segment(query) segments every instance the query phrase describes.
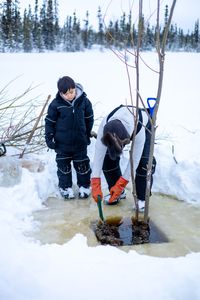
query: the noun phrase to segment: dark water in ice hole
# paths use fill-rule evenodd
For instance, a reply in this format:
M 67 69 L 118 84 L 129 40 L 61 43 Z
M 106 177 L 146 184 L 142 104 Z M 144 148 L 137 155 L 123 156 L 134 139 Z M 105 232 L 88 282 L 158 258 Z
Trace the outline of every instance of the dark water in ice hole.
M 122 239 L 123 243 L 123 245 L 130 245 L 134 244 L 132 239 L 134 234 L 134 232 L 132 229 L 132 223 L 130 218 L 124 218 L 124 219 L 123 223 L 119 226 L 119 230 L 120 238 Z M 149 241 L 151 243 L 163 243 L 168 242 L 168 239 L 166 235 L 150 220 L 149 225 L 150 230 Z
M 132 218 L 122 218 L 120 222 L 118 217 L 112 217 L 106 219 L 103 223 L 99 221 L 93 222 L 91 225 L 94 232 L 96 236 L 98 241 L 103 245 L 107 244 L 117 246 L 121 246 L 134 245 L 146 243 L 161 243 L 168 242 L 167 236 L 154 224 L 152 220 L 147 225 L 139 226 L 140 230 L 138 233 L 138 227 L 132 224 Z

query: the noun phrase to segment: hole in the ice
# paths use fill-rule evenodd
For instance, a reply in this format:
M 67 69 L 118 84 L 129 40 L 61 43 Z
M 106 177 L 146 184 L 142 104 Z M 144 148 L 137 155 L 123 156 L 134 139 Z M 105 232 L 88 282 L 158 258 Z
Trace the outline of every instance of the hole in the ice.
M 123 218 L 118 217 L 114 218 L 109 218 L 104 222 L 97 221 L 92 223 L 92 228 L 95 234 L 98 241 L 103 245 L 109 244 L 115 246 L 123 246 L 140 244 L 149 243 L 165 243 L 169 241 L 165 234 L 150 220 L 148 224 L 146 224 L 141 220 L 136 221 L 134 218 Z

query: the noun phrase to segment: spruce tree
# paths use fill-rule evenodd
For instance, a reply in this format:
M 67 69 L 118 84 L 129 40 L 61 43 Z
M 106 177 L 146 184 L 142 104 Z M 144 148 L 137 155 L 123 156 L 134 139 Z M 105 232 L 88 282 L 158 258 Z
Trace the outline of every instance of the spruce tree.
M 72 35 L 74 38 L 73 43 L 73 47 L 72 51 L 79 51 L 83 49 L 84 48 L 83 43 L 84 43 L 82 39 L 81 33 L 80 22 L 78 19 L 77 21 L 76 12 L 74 12 L 73 16 Z
M 54 0 L 54 32 L 55 46 L 59 46 L 59 45 L 61 42 L 61 32 L 59 24 L 59 20 L 58 5 L 58 1 L 56 0 Z
M 49 50 L 53 50 L 55 46 L 55 39 L 54 22 L 54 15 L 53 6 L 53 2 L 52 0 L 48 0 L 47 3 L 47 7 L 46 16 L 45 25 L 46 29 L 45 34 L 45 44 L 47 49 Z
M 103 23 L 101 9 L 102 8 L 98 7 L 98 11 L 97 15 L 98 19 L 98 27 L 97 38 L 96 40 L 97 44 L 98 44 L 102 46 L 104 45 L 104 38 Z
M 193 37 L 193 47 L 198 53 L 200 50 L 200 39 L 199 24 L 199 18 L 195 23 Z
M 20 12 L 19 7 L 19 1 L 17 0 L 15 0 L 14 7 L 14 12 L 13 27 L 14 41 L 14 45 L 15 51 L 17 51 L 21 50 L 23 37 L 22 36 L 22 21 Z
M 63 47 L 64 51 L 68 52 L 73 51 L 73 45 L 72 28 L 72 18 L 71 16 L 67 16 L 67 18 L 64 25 L 63 32 Z
M 0 4 L 0 52 L 4 52 L 3 38 L 2 23 L 2 4 Z
M 84 21 L 84 26 L 82 30 L 81 31 L 82 35 L 81 33 L 81 38 L 83 46 L 84 47 L 88 49 L 90 49 L 91 48 L 93 43 L 94 43 L 94 33 L 89 23 L 89 13 L 90 12 L 86 11 L 86 15 Z
M 33 45 L 34 49 L 40 52 L 42 52 L 44 48 L 44 46 L 42 38 L 42 30 L 40 21 L 39 17 L 39 13 L 38 0 L 35 0 L 34 14 L 33 21 L 33 32 L 32 30 L 33 38 Z
M 2 33 L 4 49 L 10 51 L 14 50 L 14 41 L 13 37 L 14 35 L 13 31 L 14 27 L 13 21 L 14 17 L 14 11 L 13 2 L 10 0 L 6 0 L 3 4 L 3 10 L 1 26 L 2 26 Z
M 32 28 L 31 15 L 32 17 L 31 11 L 31 7 L 29 6 L 28 14 L 26 9 L 24 10 L 23 25 L 23 48 L 24 52 L 31 52 L 33 48 L 32 37 Z
M 48 42 L 46 33 L 47 31 L 46 14 L 46 3 L 44 0 L 42 7 L 40 9 L 40 19 L 41 33 L 41 37 L 44 45 L 44 49 L 48 49 L 47 46 L 48 46 Z

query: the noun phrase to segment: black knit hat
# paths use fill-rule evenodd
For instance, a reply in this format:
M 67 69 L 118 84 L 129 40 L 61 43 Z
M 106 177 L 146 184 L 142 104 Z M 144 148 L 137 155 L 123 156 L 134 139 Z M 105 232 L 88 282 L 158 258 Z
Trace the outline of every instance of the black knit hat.
M 111 159 L 114 160 L 119 156 L 121 155 L 124 145 L 129 143 L 130 141 L 130 136 L 127 131 L 126 129 L 120 120 L 116 119 L 116 120 L 109 121 L 104 127 L 103 133 L 102 142 L 108 149 L 108 153 Z
M 61 93 L 61 92 L 65 94 L 69 89 L 74 89 L 75 87 L 75 83 L 73 79 L 68 76 L 63 76 L 65 77 L 60 78 L 57 83 L 57 86 L 60 93 Z

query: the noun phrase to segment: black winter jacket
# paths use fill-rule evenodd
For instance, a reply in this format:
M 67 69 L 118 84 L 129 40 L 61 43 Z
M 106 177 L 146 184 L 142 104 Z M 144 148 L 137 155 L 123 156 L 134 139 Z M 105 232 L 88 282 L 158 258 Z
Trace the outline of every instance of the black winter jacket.
M 81 84 L 76 84 L 77 95 L 75 100 L 71 103 L 63 99 L 58 91 L 55 99 L 50 103 L 45 121 L 45 137 L 47 146 L 52 149 L 55 149 L 56 153 L 60 154 L 64 154 L 70 152 L 80 151 L 86 148 L 90 143 L 90 133 L 93 127 L 94 119 L 92 105 L 88 98 L 86 94 L 83 90 Z

